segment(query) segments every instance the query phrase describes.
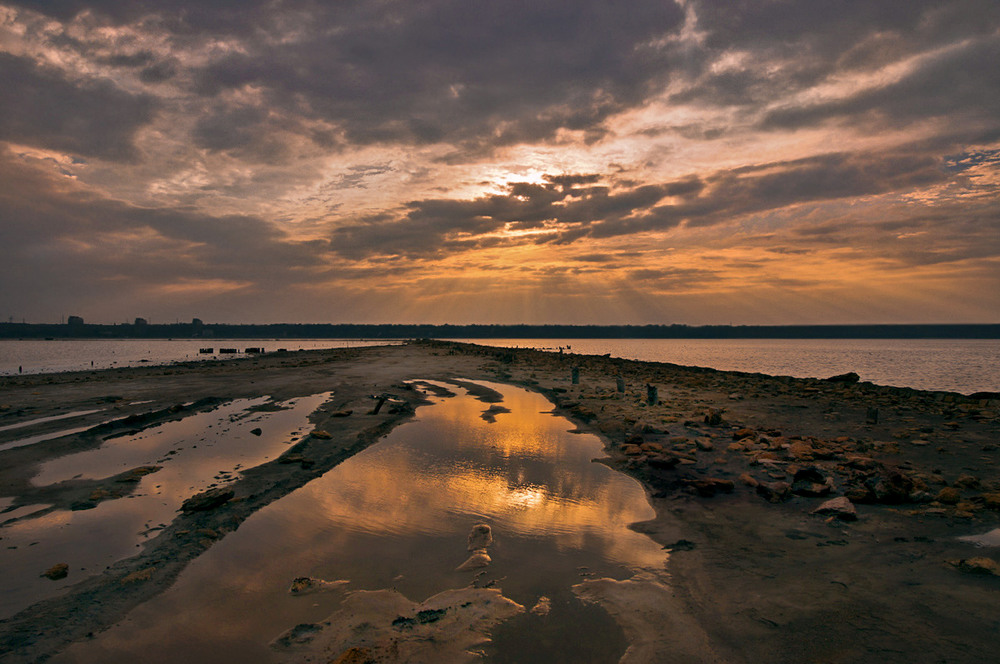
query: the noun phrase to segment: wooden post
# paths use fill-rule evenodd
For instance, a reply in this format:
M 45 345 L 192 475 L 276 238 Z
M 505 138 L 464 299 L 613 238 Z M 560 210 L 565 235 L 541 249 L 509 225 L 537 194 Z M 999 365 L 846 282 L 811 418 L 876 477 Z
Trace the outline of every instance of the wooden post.
M 647 384 L 647 401 L 649 406 L 655 406 L 658 402 L 658 389 L 655 385 Z
M 879 409 L 876 407 L 868 407 L 867 409 L 866 420 L 868 424 L 877 424 L 879 419 Z
M 571 381 L 573 385 L 579 384 L 579 371 L 580 373 L 579 367 L 572 367 L 571 372 Z
M 624 395 L 625 389 L 625 382 L 624 377 L 619 375 L 616 379 L 616 384 L 617 392 Z

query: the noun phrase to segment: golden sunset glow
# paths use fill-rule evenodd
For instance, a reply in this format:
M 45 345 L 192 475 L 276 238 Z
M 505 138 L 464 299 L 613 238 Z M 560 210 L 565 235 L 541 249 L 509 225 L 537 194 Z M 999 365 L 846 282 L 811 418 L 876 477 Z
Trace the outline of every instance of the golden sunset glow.
M 511 9 L 449 1 L 333 4 L 252 2 L 233 8 L 183 0 L 125 5 L 84 0 L 66 5 L 9 1 L 0 6 L 0 217 L 6 250 L 0 316 L 43 322 L 76 313 L 93 322 L 113 322 L 123 309 L 156 321 L 204 317 L 215 322 L 770 324 L 993 322 L 1000 320 L 999 82 L 1000 10 L 994 2 L 857 3 L 657 1 L 609 10 L 603 3 L 542 2 Z

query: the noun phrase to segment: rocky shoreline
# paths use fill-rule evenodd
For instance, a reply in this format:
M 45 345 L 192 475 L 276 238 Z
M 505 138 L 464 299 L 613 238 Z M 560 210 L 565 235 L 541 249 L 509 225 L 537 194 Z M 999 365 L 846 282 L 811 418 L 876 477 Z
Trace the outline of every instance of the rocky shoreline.
M 562 414 L 605 438 L 608 464 L 635 477 L 646 489 L 658 518 L 635 526 L 671 551 L 672 592 L 710 638 L 711 649 L 699 644 L 683 647 L 683 629 L 664 627 L 656 642 L 680 644 L 657 661 L 837 661 L 973 662 L 992 658 L 1000 615 L 992 596 L 1000 586 L 995 551 L 958 539 L 1000 526 L 1000 472 L 997 465 L 1000 402 L 992 395 L 963 396 L 870 385 L 845 375 L 832 380 L 783 378 L 561 353 L 493 348 L 446 342 L 416 342 L 405 346 L 279 354 L 244 360 L 0 379 L 0 426 L 106 404 L 115 409 L 118 430 L 132 430 L 184 414 L 173 408 L 211 408 L 211 401 L 269 394 L 276 399 L 331 390 L 335 397 L 310 418 L 315 431 L 274 460 L 244 472 L 240 478 L 195 498 L 137 555 L 68 587 L 65 595 L 40 602 L 0 623 L 0 653 L 10 662 L 41 661 L 119 620 L 134 606 L 168 587 L 186 565 L 255 511 L 323 473 L 409 417 L 423 398 L 400 381 L 438 378 L 491 380 L 521 385 L 545 394 Z M 42 501 L 56 509 L 83 509 L 125 496 L 138 468 L 110 478 L 38 488 L 27 482 L 41 462 L 100 442 L 113 433 L 97 414 L 82 417 L 90 430 L 32 445 L 3 450 L 16 431 L 0 432 L 0 495 L 17 497 L 7 510 Z M 383 409 L 371 397 L 390 393 L 395 397 Z M 40 561 L 39 575 L 62 561 Z M 59 422 L 39 426 L 57 432 Z

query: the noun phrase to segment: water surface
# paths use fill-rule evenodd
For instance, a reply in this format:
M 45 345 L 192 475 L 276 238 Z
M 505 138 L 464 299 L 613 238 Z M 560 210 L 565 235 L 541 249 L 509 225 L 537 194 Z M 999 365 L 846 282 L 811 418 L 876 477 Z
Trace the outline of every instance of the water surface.
M 488 649 L 495 661 L 540 662 L 616 662 L 626 647 L 621 630 L 600 607 L 581 604 L 569 588 L 592 576 L 626 579 L 639 569 L 663 570 L 667 554 L 650 539 L 629 529 L 628 524 L 655 516 L 637 482 L 591 460 L 602 455 L 602 443 L 593 435 L 571 433 L 572 423 L 551 413 L 551 404 L 537 394 L 506 386 L 489 385 L 503 394 L 503 405 L 511 410 L 490 423 L 480 416 L 489 406 L 454 387 L 456 397 L 434 397 L 434 404 L 418 410 L 418 419 L 400 426 L 382 440 L 301 489 L 259 511 L 191 564 L 170 590 L 132 612 L 125 621 L 90 642 L 75 645 L 55 662 L 104 662 L 137 658 L 147 662 L 268 662 L 277 656 L 267 643 L 295 624 L 322 622 L 350 591 L 394 588 L 417 603 L 443 590 L 494 583 L 509 597 L 529 610 L 544 596 L 552 601 L 549 615 L 523 614 L 515 634 L 506 634 Z M 468 557 L 467 534 L 479 522 L 490 524 L 495 540 L 488 550 L 493 562 L 480 572 L 455 570 Z M 292 579 L 303 576 L 348 583 L 335 590 L 298 597 L 287 592 Z

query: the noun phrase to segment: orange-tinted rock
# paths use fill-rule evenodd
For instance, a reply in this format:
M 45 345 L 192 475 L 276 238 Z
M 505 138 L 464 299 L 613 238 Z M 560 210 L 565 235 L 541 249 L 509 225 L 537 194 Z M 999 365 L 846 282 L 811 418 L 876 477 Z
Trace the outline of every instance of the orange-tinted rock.
M 958 504 L 961 499 L 960 491 L 952 487 L 945 487 L 936 495 L 936 500 L 942 503 L 947 504 L 954 505 Z

